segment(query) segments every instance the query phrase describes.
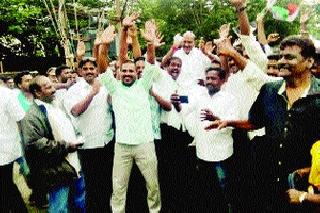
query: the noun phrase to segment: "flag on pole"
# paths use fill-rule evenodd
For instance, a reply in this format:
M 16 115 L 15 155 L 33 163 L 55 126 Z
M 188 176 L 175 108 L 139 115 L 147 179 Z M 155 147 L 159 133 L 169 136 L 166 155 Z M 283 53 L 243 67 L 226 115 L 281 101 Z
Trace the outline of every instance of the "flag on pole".
M 283 21 L 292 22 L 295 20 L 298 15 L 299 11 L 299 7 L 298 5 L 293 3 L 289 3 L 286 8 L 278 6 L 273 6 L 271 9 L 271 10 L 273 14 L 273 18 L 279 20 Z

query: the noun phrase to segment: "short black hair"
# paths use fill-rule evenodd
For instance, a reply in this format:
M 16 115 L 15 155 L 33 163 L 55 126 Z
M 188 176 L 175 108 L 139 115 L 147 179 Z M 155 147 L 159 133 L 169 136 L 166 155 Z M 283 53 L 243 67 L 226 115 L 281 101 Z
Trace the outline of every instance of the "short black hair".
M 30 75 L 30 72 L 28 70 L 24 70 L 26 71 L 23 71 L 15 75 L 14 80 L 15 85 L 18 86 L 20 84 L 21 84 L 23 76 L 28 75 Z
M 293 35 L 293 36 L 286 37 L 280 44 L 280 50 L 284 50 L 286 46 L 297 46 L 301 48 L 301 55 L 305 58 L 315 58 L 315 55 L 316 51 L 315 46 L 312 40 L 309 38 L 297 35 Z
M 220 79 L 223 80 L 226 78 L 226 73 L 223 69 L 219 68 L 213 68 L 211 67 L 205 70 L 205 72 L 206 74 L 211 71 L 213 71 L 217 72 Z
M 60 76 L 63 70 L 68 69 L 69 69 L 69 67 L 65 65 L 60 65 L 62 66 L 57 67 L 55 71 L 56 75 L 56 76 Z
M 178 57 L 174 56 L 172 57 L 168 60 L 168 64 L 169 64 L 174 60 L 180 60 L 181 64 L 182 63 L 182 59 Z
M 139 57 L 134 59 L 134 63 L 136 63 L 138 61 L 145 61 L 145 57 L 141 56 Z
M 97 67 L 97 63 L 96 58 L 90 57 L 86 57 L 82 59 L 79 64 L 79 68 L 83 68 L 84 64 L 88 63 L 86 62 L 90 62 L 95 66 L 93 67 Z M 57 76 L 57 73 L 56 74 Z

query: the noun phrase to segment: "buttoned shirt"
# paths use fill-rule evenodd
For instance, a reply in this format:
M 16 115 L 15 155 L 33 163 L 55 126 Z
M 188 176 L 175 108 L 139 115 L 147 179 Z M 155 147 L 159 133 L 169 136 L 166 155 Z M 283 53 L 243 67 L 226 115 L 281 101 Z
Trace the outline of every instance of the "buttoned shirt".
M 183 49 L 176 51 L 173 56 L 178 57 L 182 60 L 182 63 L 181 72 L 177 81 L 182 88 L 187 90 L 191 87 L 196 87 L 198 84 L 198 79 L 204 79 L 205 77 L 205 70 L 211 66 L 211 62 L 209 58 L 203 54 L 200 50 L 194 47 L 189 53 L 190 54 L 186 54 Z
M 0 128 L 0 166 L 8 164 L 12 162 L 22 155 L 21 139 L 19 133 L 17 122 L 23 119 L 24 115 L 25 115 L 24 111 L 21 107 L 17 99 L 17 97 L 10 89 L 0 86 Z
M 164 73 L 162 76 L 161 80 L 158 80 L 154 87 L 156 92 L 167 101 L 170 101 L 171 96 L 174 92 L 181 96 L 188 96 L 188 100 L 192 99 L 194 93 L 196 93 L 199 89 L 199 87 L 186 88 L 182 86 L 181 86 L 179 82 L 172 79 L 172 78 L 168 73 Z M 172 110 L 170 111 L 162 111 L 161 114 L 161 123 L 164 123 L 179 130 L 181 129 L 181 130 L 185 131 L 186 129 L 183 120 L 183 115 L 180 113 L 172 106 Z M 187 103 L 181 103 L 181 106 L 189 104 Z
M 114 78 L 113 73 L 109 71 L 101 75 L 101 83 L 105 86 L 112 96 L 112 103 L 115 116 L 115 122 L 117 130 L 116 133 L 116 142 L 122 144 L 135 145 L 150 142 L 154 139 L 153 135 L 151 117 L 150 104 L 148 99 L 150 90 L 154 81 L 160 74 L 161 70 L 157 66 L 147 64 L 142 77 L 134 82 L 132 86 L 126 86 L 120 81 Z
M 94 96 L 91 102 L 88 107 L 83 113 L 76 117 L 71 115 L 71 109 L 77 104 L 85 99 L 92 89 L 91 85 L 90 85 L 83 79 L 82 79 L 70 88 L 65 96 L 64 105 L 69 114 L 73 117 L 74 124 L 76 129 L 84 137 L 84 141 L 83 149 L 87 149 L 100 148 L 107 144 L 112 140 L 114 135 L 114 131 L 112 127 L 112 119 L 111 108 L 107 101 L 108 96 L 108 92 L 105 87 L 101 87 L 97 95 Z
M 291 107 L 288 107 L 288 100 L 285 93 L 284 84 L 284 80 L 266 84 L 262 87 L 258 97 L 249 112 L 249 121 L 257 127 L 265 127 L 266 131 L 266 137 L 271 147 L 269 167 L 270 173 L 270 177 L 275 182 L 279 183 L 282 190 L 285 190 L 287 186 L 287 178 L 289 173 L 299 168 L 304 168 L 310 166 L 311 159 L 309 154 L 312 144 L 320 138 L 320 81 L 312 77 L 310 88 L 306 96 L 302 95 Z
M 238 119 L 238 115 L 237 102 L 234 96 L 226 92 L 222 91 L 218 92 L 212 96 L 210 96 L 207 90 L 204 90 L 202 94 L 198 94 L 197 98 L 196 98 L 182 109 L 181 113 L 185 115 L 184 118 L 186 118 L 185 123 L 190 134 L 195 136 L 194 137 L 196 145 L 196 149 L 197 157 L 205 161 L 214 162 L 226 160 L 228 158 L 233 154 L 233 149 L 232 128 L 225 128 L 220 130 L 216 129 L 207 131 L 203 128 L 210 125 L 211 121 L 201 121 L 201 109 L 208 109 L 212 111 L 214 115 L 218 117 L 223 120 L 231 120 Z

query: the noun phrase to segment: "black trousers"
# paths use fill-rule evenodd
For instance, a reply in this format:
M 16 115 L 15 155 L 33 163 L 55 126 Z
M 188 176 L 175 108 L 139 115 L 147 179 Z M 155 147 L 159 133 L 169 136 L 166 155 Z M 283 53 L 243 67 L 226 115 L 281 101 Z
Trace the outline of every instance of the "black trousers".
M 193 139 L 188 133 L 174 128 L 163 123 L 161 126 L 162 141 L 161 141 L 158 153 L 159 171 L 159 179 L 161 191 L 162 205 L 162 212 L 197 212 L 193 204 L 195 183 L 194 182 L 196 160 L 194 151 L 187 145 L 193 141 Z
M 110 205 L 110 200 L 112 192 L 112 173 L 114 153 L 114 141 L 108 143 L 104 148 L 91 149 L 87 149 L 79 150 L 80 158 L 82 169 L 84 176 L 85 181 L 86 197 L 86 208 L 88 212 L 111 212 Z
M 234 193 L 232 181 L 231 182 L 232 176 L 233 163 L 232 156 L 224 161 L 219 161 L 224 170 L 226 175 L 225 180 L 225 187 L 224 192 L 219 184 L 218 178 L 214 162 L 209 162 L 198 159 L 197 167 L 198 171 L 198 176 L 197 180 L 198 184 L 196 196 L 195 196 L 198 208 L 198 212 L 208 213 L 213 212 L 222 213 L 230 211 L 228 205 L 232 203 L 232 194 Z
M 1 213 L 12 212 L 22 213 L 27 212 L 27 210 L 25 204 L 17 187 L 14 183 L 13 180 L 13 162 L 7 165 L 0 166 L 0 211 Z

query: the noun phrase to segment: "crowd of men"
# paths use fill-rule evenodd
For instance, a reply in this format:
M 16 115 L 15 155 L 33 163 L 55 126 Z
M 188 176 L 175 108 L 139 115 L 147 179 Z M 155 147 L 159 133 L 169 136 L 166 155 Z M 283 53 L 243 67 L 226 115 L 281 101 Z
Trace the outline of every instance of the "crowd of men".
M 219 38 L 212 42 L 202 42 L 196 47 L 196 36 L 190 31 L 176 36 L 169 51 L 160 61 L 156 61 L 155 50 L 162 45 L 156 24 L 153 20 L 147 21 L 141 35 L 147 43 L 146 55 L 142 56 L 135 22 L 139 16 L 136 12 L 123 19 L 120 35 L 118 60 L 109 62 L 107 57 L 109 46 L 115 37 L 115 28 L 110 26 L 96 39 L 93 50 L 93 57 L 84 57 L 85 49 L 84 43 L 79 41 L 77 48 L 77 69 L 73 71 L 67 66 L 51 68 L 45 74 L 33 76 L 27 71 L 19 73 L 13 78 L 14 87 L 9 79 L 5 79 L 0 89 L 0 212 L 27 212 L 26 204 L 12 179 L 13 162 L 18 162 L 20 170 L 32 192 L 28 202 L 40 208 L 48 208 L 49 212 L 249 212 L 315 212 L 320 204 L 319 146 L 316 142 L 320 139 L 320 82 L 317 78 L 320 72 L 319 52 L 306 32 L 281 39 L 273 34 L 267 38 L 264 34 L 263 17 L 258 15 L 257 37 L 251 32 L 246 9 L 246 0 L 230 0 L 237 14 L 240 32 L 233 44 L 229 36 L 230 24 L 219 27 Z M 132 49 L 133 60 L 128 57 L 128 48 Z M 305 26 L 307 19 L 302 15 L 301 26 Z

